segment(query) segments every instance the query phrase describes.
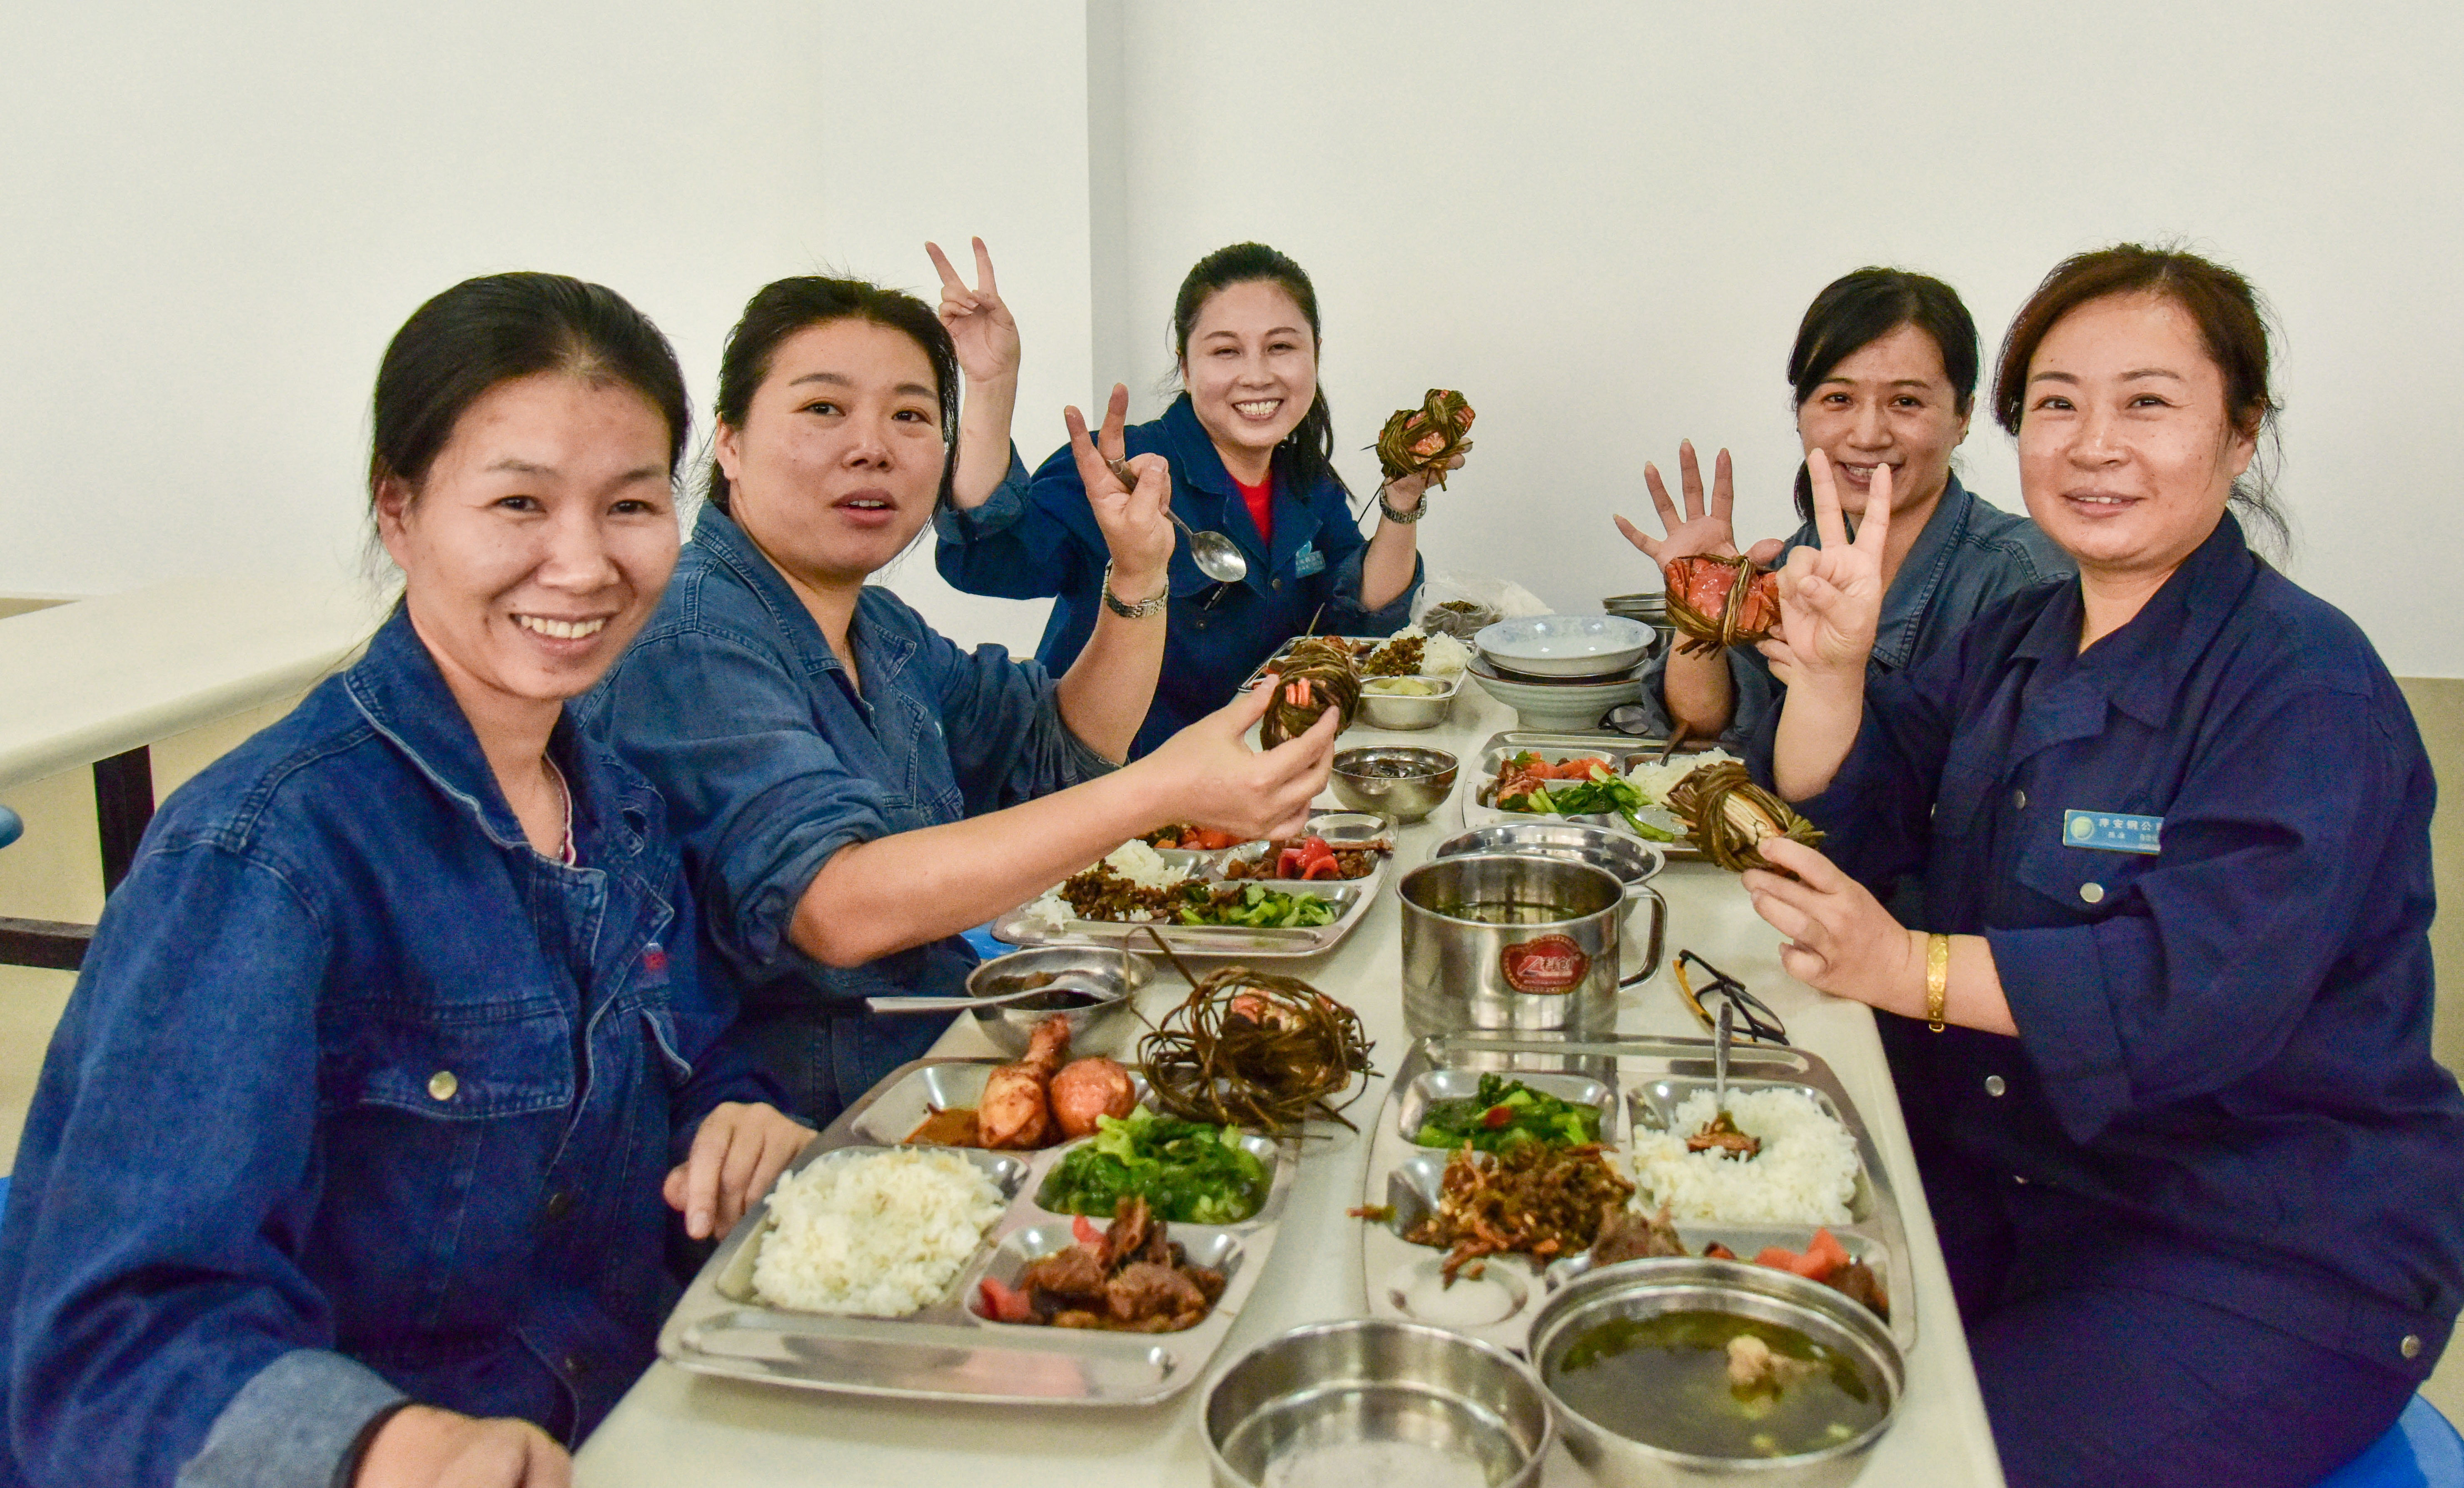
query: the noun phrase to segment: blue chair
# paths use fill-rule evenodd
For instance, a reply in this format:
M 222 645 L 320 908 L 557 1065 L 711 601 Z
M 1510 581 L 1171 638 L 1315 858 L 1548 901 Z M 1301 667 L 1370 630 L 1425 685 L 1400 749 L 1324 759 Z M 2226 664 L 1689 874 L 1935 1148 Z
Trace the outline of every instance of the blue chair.
M 2358 1456 L 2319 1483 L 2316 1488 L 2464 1488 L 2464 1436 L 2426 1399 L 2416 1393 L 2392 1428 Z
M 22 818 L 14 811 L 0 805 L 0 848 L 5 848 L 19 838 L 23 834 L 24 825 Z

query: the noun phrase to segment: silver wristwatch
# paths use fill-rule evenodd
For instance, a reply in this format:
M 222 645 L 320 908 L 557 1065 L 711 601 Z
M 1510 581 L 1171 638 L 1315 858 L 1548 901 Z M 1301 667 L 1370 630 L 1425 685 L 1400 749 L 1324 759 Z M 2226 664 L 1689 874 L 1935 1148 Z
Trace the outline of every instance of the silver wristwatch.
M 1130 620 L 1140 620 L 1163 612 L 1171 595 L 1169 582 L 1163 590 L 1149 598 L 1133 604 L 1126 603 L 1115 595 L 1111 587 L 1112 566 L 1108 559 L 1100 589 L 1102 600 L 1106 608 L 1115 614 Z
M 1426 513 L 1428 502 L 1427 491 L 1424 487 L 1415 507 L 1409 513 L 1398 511 L 1390 504 L 1387 498 L 1387 486 L 1381 483 L 1376 494 L 1376 503 L 1386 519 L 1401 524 L 1413 524 L 1419 521 Z

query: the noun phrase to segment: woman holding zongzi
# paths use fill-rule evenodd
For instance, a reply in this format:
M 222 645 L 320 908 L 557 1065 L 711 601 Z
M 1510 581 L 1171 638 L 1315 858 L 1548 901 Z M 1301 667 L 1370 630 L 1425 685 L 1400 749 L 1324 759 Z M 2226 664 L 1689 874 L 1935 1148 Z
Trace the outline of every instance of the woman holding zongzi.
M 1183 392 L 1160 419 L 1127 430 L 1129 451 L 1160 455 L 1170 469 L 1174 508 L 1191 529 L 1225 533 L 1247 559 L 1245 577 L 1224 584 L 1202 573 L 1183 543 L 1169 566 L 1169 636 L 1153 703 L 1130 749 L 1133 759 L 1217 707 L 1284 641 L 1302 633 L 1388 634 L 1404 624 L 1420 571 L 1415 534 L 1432 477 L 1415 470 L 1380 487 L 1375 535 L 1363 538 L 1344 483 L 1331 465 L 1332 425 L 1317 376 L 1320 319 L 1311 281 L 1292 259 L 1260 243 L 1239 243 L 1210 254 L 1189 271 L 1177 299 L 1173 329 Z M 939 572 L 961 591 L 1023 599 L 1056 596 L 1037 658 L 1056 674 L 1076 660 L 1104 611 L 1121 601 L 1102 584 L 1106 551 L 1080 463 L 1062 450 L 1023 484 L 1014 480 L 976 495 L 963 490 L 936 521 Z M 1443 468 L 1460 467 L 1466 445 L 1442 437 L 1455 448 Z M 1114 389 L 1113 417 L 1126 411 L 1127 389 Z
M 1877 476 L 1885 471 L 1894 494 L 1881 578 L 1887 593 L 1871 664 L 1878 677 L 1911 666 L 1953 638 L 1978 611 L 2009 593 L 2070 574 L 2071 563 L 2028 519 L 2006 514 L 1967 491 L 1950 466 L 1966 436 L 1978 380 L 1979 349 L 1973 321 L 1955 292 L 1940 279 L 1901 270 L 1865 267 L 1826 286 L 1804 315 L 1788 366 L 1804 450 L 1823 453 L 1836 477 L 1842 511 L 1853 524 L 1862 522 Z M 1695 739 L 1749 738 L 1779 700 L 1770 664 L 1752 644 L 1696 646 L 1655 659 L 1647 694 L 1664 707 L 1667 724 Z M 1707 507 L 1699 465 L 1690 444 L 1681 446 L 1682 515 L 1654 466 L 1645 465 L 1645 479 L 1667 536 L 1654 540 L 1621 517 L 1616 520 L 1628 540 L 1663 567 L 1680 557 L 1738 555 L 1730 522 L 1731 476 L 1727 451 L 1717 456 Z M 1789 539 L 1758 542 L 1749 555 L 1766 569 L 1816 540 L 1807 477 L 1800 470 L 1795 500 L 1802 524 Z
M 1241 742 L 1268 704 L 1265 690 L 1240 699 L 1127 768 L 1116 768 L 1146 711 L 1163 644 L 1161 613 L 1107 612 L 1075 666 L 1059 676 L 990 645 L 964 652 L 871 577 L 908 547 L 954 493 L 1003 480 L 1019 340 L 979 243 L 979 284 L 968 290 L 945 262 L 943 310 L 859 280 L 808 277 L 778 280 L 755 295 L 722 352 L 708 499 L 660 610 L 593 700 L 620 750 L 662 789 L 700 901 L 714 969 L 743 1008 L 736 1039 L 817 1119 L 827 1119 L 939 1033 L 939 1019 L 870 1015 L 868 996 L 959 993 L 977 960 L 961 932 L 1035 897 L 1138 833 L 1178 820 L 1261 836 L 1294 832 L 1328 773 L 1334 722 L 1265 755 Z M 1136 601 L 1159 593 L 1171 543 L 1164 461 L 1135 456 L 1129 489 L 1110 473 L 1122 449 L 1119 411 L 1099 432 L 1103 454 L 1071 409 L 1071 457 L 1097 485 L 1092 508 L 1118 594 Z
M 2234 511 L 2281 530 L 2253 459 L 2274 415 L 2265 322 L 2241 276 L 2194 255 L 2122 244 L 2058 265 L 2016 318 L 2000 358 L 1994 411 L 2015 438 L 2028 509 L 2078 565 L 2078 579 L 2010 597 L 1913 670 L 1875 679 L 1865 662 L 1883 612 L 1881 520 L 1847 543 L 1822 459 L 1813 461 L 1822 546 L 1793 553 L 1781 580 L 1788 694 L 1771 746 L 1773 786 L 1829 835 L 1822 851 L 1772 838 L 1745 882 L 1795 977 L 1875 1008 L 2003 1467 L 2014 1488 L 2075 1483 L 2309 1488 L 2386 1431 L 2437 1363 L 2464 1298 L 2464 1094 L 2431 1057 L 2431 767 L 2402 694 L 2360 629 L 2255 554 Z M 1910 871 L 1923 877 L 1922 907 L 1897 919 L 1869 888 Z

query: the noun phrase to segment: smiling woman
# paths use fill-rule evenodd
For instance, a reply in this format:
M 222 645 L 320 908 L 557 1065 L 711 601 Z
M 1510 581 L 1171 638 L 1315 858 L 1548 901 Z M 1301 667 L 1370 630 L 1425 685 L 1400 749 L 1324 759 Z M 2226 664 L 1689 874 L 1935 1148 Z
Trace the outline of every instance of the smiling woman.
M 556 276 L 514 273 L 457 284 L 415 312 L 386 349 L 374 396 L 370 496 L 374 525 L 404 575 L 404 600 L 353 667 L 170 796 L 107 905 L 30 1110 L 0 1240 L 0 1316 L 8 1320 L 0 1410 L 11 1423 L 0 1482 L 182 1484 L 559 1484 L 566 1455 L 645 1367 L 679 1281 L 664 1262 L 674 1216 L 697 1237 L 730 1226 L 811 1134 L 772 1106 L 773 1089 L 716 1044 L 727 1011 L 699 978 L 679 860 L 655 792 L 565 717 L 650 613 L 678 553 L 671 484 L 687 428 L 684 387 L 657 329 L 610 290 Z
M 702 929 L 742 1000 L 741 1041 L 811 1112 L 832 1113 L 937 1036 L 938 1021 L 870 1015 L 868 996 L 958 993 L 976 957 L 959 933 L 1038 895 L 1134 835 L 1183 819 L 1254 837 L 1295 828 L 1326 776 L 1333 722 L 1262 755 L 1241 742 L 1265 707 L 1265 689 L 1199 722 L 1133 766 L 1115 769 L 1148 710 L 1165 643 L 1160 592 L 1172 540 L 1166 462 L 1141 455 L 1127 488 L 1110 471 L 1122 440 L 1117 405 L 1095 441 L 1072 408 L 1070 458 L 1095 484 L 1089 514 L 1105 554 L 1105 606 L 1074 664 L 1060 678 L 992 645 L 965 653 L 869 577 L 915 539 L 936 509 L 1017 480 L 1006 435 L 1019 345 L 980 242 L 973 290 L 932 250 L 945 280 L 942 311 L 863 281 L 807 277 L 778 281 L 756 295 L 727 342 L 717 395 L 710 496 L 660 613 L 594 700 L 618 744 L 664 791 L 708 911 Z

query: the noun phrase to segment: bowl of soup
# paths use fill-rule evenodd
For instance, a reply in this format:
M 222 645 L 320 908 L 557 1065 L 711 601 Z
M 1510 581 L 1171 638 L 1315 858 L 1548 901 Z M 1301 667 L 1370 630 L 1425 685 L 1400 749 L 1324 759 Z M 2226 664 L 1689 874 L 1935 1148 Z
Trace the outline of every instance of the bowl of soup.
M 1419 822 L 1448 798 L 1458 777 L 1459 762 L 1455 755 L 1440 749 L 1386 745 L 1341 750 L 1332 758 L 1329 786 L 1338 800 L 1353 811 L 1388 814 L 1400 823 Z
M 1721 1479 L 1773 1485 L 1848 1484 L 1894 1418 L 1904 1388 L 1904 1361 L 1885 1326 L 1867 1309 L 1833 1289 L 1787 1272 L 1739 1261 L 1669 1257 L 1623 1262 L 1583 1274 L 1556 1293 L 1534 1319 L 1529 1348 L 1570 1452 L 1601 1482 L 1619 1488 Z

